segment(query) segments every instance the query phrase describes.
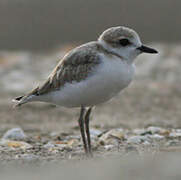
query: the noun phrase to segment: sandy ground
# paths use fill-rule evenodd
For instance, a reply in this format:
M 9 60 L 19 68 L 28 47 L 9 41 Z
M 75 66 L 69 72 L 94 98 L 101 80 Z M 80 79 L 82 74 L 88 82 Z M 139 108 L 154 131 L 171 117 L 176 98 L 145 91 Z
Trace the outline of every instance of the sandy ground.
M 53 164 L 49 164 L 43 167 L 39 167 L 30 165 L 22 167 L 22 166 L 16 168 L 11 166 L 11 168 L 3 167 L 1 165 L 1 171 L 0 169 L 2 179 L 13 180 L 22 180 L 26 179 L 29 180 L 36 179 L 34 180 L 42 179 L 46 180 L 53 179 L 51 180 L 61 179 L 65 179 L 69 180 L 70 179 L 81 180 L 86 179 L 90 180 L 94 179 L 105 180 L 113 179 L 118 180 L 123 179 L 128 180 L 132 179 L 139 180 L 180 180 L 180 160 L 179 154 L 170 154 L 169 155 L 163 154 L 155 157 L 145 156 L 141 158 L 135 155 L 131 155 L 122 158 L 114 157 L 106 159 L 102 159 L 77 162 L 72 161 L 61 163 Z
M 93 139 L 93 143 L 95 158 L 87 165 L 97 167 L 97 164 L 101 166 L 105 165 L 105 172 L 99 171 L 97 177 L 110 177 L 106 175 L 111 175 L 111 177 L 129 179 L 135 177 L 140 177 L 137 179 L 153 179 L 151 176 L 157 172 L 160 179 L 170 179 L 166 176 L 172 175 L 173 163 L 177 164 L 173 167 L 177 167 L 181 149 L 181 140 L 180 136 L 181 122 L 181 73 L 180 69 L 181 65 L 181 46 L 177 45 L 173 45 L 151 44 L 160 51 L 159 55 L 142 55 L 137 60 L 137 74 L 133 83 L 123 92 L 107 103 L 97 106 L 92 115 L 90 124 L 93 134 L 98 131 L 100 135 Z M 55 65 L 63 55 L 68 47 L 44 54 L 34 54 L 27 52 L 0 52 L 0 73 L 1 77 L 0 84 L 1 88 L 0 99 L 0 136 L 2 137 L 6 131 L 12 128 L 19 127 L 23 129 L 28 138 L 24 141 L 32 146 L 29 150 L 18 148 L 11 144 L 6 147 L 2 146 L 0 150 L 0 157 L 2 164 L 8 164 L 11 162 L 20 162 L 20 164 L 31 161 L 40 164 L 50 162 L 59 162 L 60 166 L 55 166 L 55 173 L 52 178 L 56 179 L 56 175 L 59 171 L 59 167 L 64 172 L 64 167 L 60 162 L 66 162 L 65 167 L 70 168 L 72 173 L 76 173 L 73 167 L 74 163 L 79 170 L 84 169 L 84 175 L 78 174 L 77 178 L 82 179 L 88 170 L 85 166 L 88 163 L 84 156 L 77 124 L 77 120 L 79 113 L 79 109 L 67 109 L 48 104 L 40 103 L 31 103 L 17 109 L 13 109 L 11 101 L 12 98 L 30 90 L 31 88 L 44 81 Z M 156 134 L 164 136 L 163 140 L 148 141 L 150 145 L 146 146 L 140 142 L 133 144 L 128 143 L 128 138 L 137 135 L 134 131 L 144 129 L 145 134 L 148 133 L 146 129 L 152 126 L 162 128 L 165 134 L 161 130 Z M 114 129 L 119 129 L 122 128 L 122 134 L 124 141 L 119 135 L 119 143 L 110 143 L 106 141 L 104 144 L 98 143 L 101 135 Z M 57 142 L 61 145 L 66 139 L 68 143 L 72 139 L 76 141 L 72 148 L 62 150 L 56 149 L 46 150 L 42 147 L 49 142 Z M 175 171 L 178 172 L 173 174 L 176 180 L 180 171 Z M 170 136 L 171 132 L 179 132 L 174 136 Z M 130 158 L 129 152 L 137 154 Z M 110 174 L 106 171 L 110 166 L 111 162 Z M 42 176 L 46 176 L 47 172 L 42 172 Z M 172 152 L 170 156 L 164 152 Z M 90 177 L 94 178 L 93 174 L 89 173 Z M 140 170 L 147 173 L 140 174 Z M 64 178 L 68 175 L 59 175 Z M 151 154 L 149 158 L 144 155 Z M 172 172 L 166 171 L 167 167 Z M 157 132 L 151 132 L 153 136 Z M 152 160 L 156 158 L 156 162 Z M 103 160 L 105 158 L 109 160 Z

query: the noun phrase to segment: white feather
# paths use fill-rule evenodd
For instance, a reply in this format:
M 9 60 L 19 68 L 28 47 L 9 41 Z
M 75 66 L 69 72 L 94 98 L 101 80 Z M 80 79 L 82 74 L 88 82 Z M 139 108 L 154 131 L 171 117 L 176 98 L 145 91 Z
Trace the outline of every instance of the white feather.
M 87 79 L 80 82 L 66 83 L 65 86 L 58 91 L 55 91 L 47 94 L 40 97 L 42 101 L 49 102 L 62 106 L 69 107 L 80 107 L 81 105 L 88 106 L 93 106 L 106 101 L 110 99 L 117 94 L 123 89 L 129 85 L 133 78 L 134 74 L 135 68 L 134 64 L 129 64 L 125 61 L 113 55 L 111 59 L 109 58 L 103 54 L 101 54 L 102 58 L 102 62 L 97 68 L 95 72 L 89 77 Z

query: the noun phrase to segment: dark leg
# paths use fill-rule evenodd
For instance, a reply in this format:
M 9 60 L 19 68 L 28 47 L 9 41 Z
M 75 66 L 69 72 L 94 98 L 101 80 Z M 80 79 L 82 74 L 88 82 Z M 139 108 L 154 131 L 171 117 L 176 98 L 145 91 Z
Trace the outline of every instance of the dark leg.
M 84 124 L 84 117 L 85 109 L 82 105 L 80 112 L 80 116 L 78 121 L 80 129 L 82 139 L 84 146 L 85 153 L 88 154 L 88 149 L 85 135 Z
M 91 143 L 90 133 L 89 129 L 89 125 L 90 115 L 92 108 L 90 107 L 87 111 L 85 117 L 85 126 L 87 138 L 88 148 L 88 152 L 90 156 L 92 156 Z

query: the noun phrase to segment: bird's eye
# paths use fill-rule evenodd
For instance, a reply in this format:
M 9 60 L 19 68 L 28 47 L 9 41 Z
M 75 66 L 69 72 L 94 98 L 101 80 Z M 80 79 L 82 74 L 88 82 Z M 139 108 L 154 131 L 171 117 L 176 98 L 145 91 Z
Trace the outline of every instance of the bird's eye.
M 125 38 L 126 39 L 121 39 L 119 40 L 119 44 L 123 46 L 127 46 L 127 45 L 131 44 L 129 40 Z

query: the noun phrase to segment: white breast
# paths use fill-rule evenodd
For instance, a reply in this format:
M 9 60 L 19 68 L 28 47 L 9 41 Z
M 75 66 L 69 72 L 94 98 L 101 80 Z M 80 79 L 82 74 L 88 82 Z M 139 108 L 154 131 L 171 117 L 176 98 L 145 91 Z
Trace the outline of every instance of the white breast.
M 97 68 L 95 72 L 95 73 L 85 80 L 84 80 L 80 82 L 67 83 L 60 91 L 57 91 L 50 93 L 44 97 L 44 101 L 48 101 L 53 103 L 59 105 L 67 107 L 80 107 L 81 105 L 88 106 L 92 106 L 97 104 L 102 103 L 110 99 L 117 94 L 123 89 L 128 86 L 132 79 L 133 79 L 134 71 L 134 65 L 132 64 L 128 64 L 124 61 L 116 57 L 115 57 L 111 59 L 104 56 L 102 58 L 102 62 Z

